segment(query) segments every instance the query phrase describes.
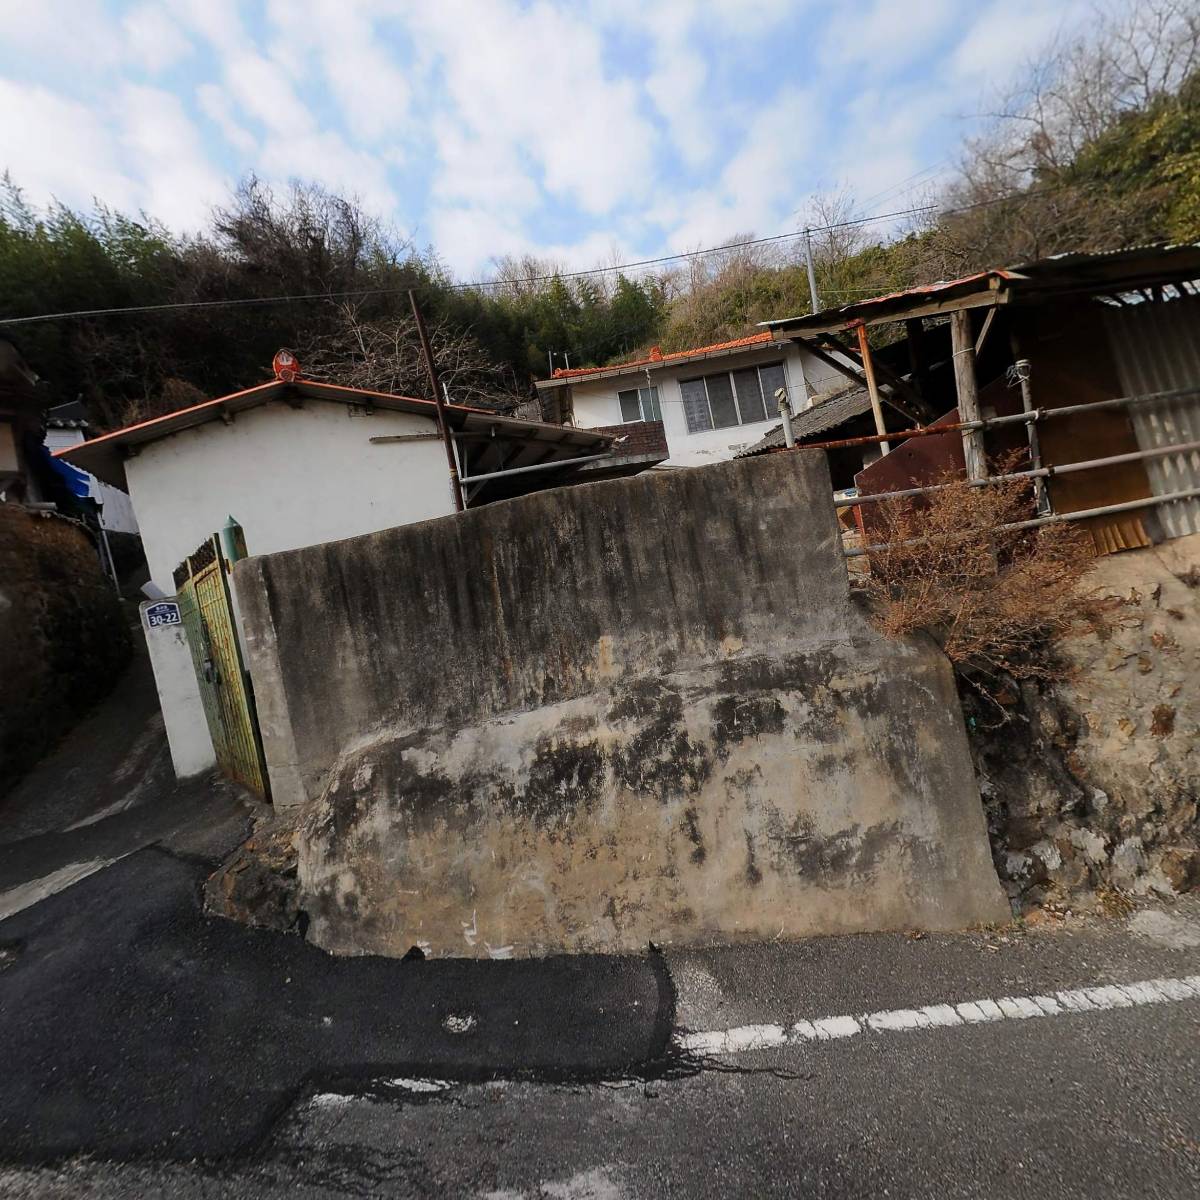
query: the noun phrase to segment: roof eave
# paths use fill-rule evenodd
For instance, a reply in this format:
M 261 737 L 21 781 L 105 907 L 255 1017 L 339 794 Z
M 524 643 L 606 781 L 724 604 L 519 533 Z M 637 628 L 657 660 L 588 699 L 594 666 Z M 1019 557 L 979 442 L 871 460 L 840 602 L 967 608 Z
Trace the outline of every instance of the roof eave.
M 633 364 L 618 365 L 610 368 L 600 368 L 585 375 L 573 375 L 535 381 L 535 387 L 540 390 L 627 376 L 643 376 L 647 370 L 656 371 L 684 366 L 690 363 L 767 350 L 784 348 L 784 341 L 773 340 L 679 356 L 666 356 L 661 360 L 654 360 Z

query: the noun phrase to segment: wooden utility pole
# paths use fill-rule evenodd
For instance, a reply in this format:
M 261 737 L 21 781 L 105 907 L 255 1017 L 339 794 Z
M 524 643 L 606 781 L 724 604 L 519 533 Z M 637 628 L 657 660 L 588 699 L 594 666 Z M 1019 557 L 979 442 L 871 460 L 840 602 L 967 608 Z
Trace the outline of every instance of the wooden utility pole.
M 969 309 L 961 309 L 950 313 L 953 361 L 959 417 L 960 422 L 975 422 L 981 419 L 975 368 L 975 345 Z M 982 428 L 962 431 L 967 480 L 972 481 L 987 478 L 987 467 Z
M 877 433 L 884 438 L 887 432 L 883 416 L 881 403 L 865 324 L 861 323 L 857 325 L 857 332 L 861 359 Z M 890 443 L 884 439 L 880 444 L 882 454 L 887 455 L 890 451 Z
M 408 294 L 427 372 L 433 394 L 438 430 L 446 452 L 456 512 L 462 512 L 465 507 L 454 450 L 445 412 L 445 401 L 423 317 L 419 308 L 414 291 L 409 290 Z

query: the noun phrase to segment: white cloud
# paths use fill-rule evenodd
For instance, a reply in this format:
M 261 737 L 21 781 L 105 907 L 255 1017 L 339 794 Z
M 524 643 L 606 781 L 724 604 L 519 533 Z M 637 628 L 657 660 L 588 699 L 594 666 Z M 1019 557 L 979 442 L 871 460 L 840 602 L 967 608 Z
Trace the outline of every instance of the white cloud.
M 507 0 L 478 5 L 446 0 L 406 10 L 410 26 L 428 58 L 423 66 L 443 80 L 439 104 L 453 103 L 447 118 L 459 121 L 469 135 L 497 146 L 501 152 L 533 166 L 549 194 L 575 202 L 583 212 L 597 217 L 652 191 L 657 136 L 654 128 L 640 112 L 638 88 L 632 79 L 616 77 L 606 66 L 603 42 L 597 32 L 544 0 L 527 6 Z
M 805 190 L 807 177 L 818 163 L 811 162 L 822 148 L 823 105 L 813 92 L 795 86 L 784 88 L 760 114 L 713 185 L 709 185 L 677 201 L 668 199 L 654 210 L 655 219 L 670 230 L 669 246 L 687 249 L 715 244 L 735 233 L 754 232 L 765 237 L 783 231 L 794 223 L 792 219 Z
M 196 129 L 177 97 L 158 88 L 128 85 L 121 90 L 118 102 L 122 127 L 121 143 L 142 182 L 140 206 L 175 229 L 196 230 L 203 226 L 207 215 L 226 189 L 226 182 L 207 160 Z
M 245 154 L 250 154 L 256 149 L 257 143 L 254 137 L 236 120 L 228 93 L 221 87 L 215 84 L 208 83 L 200 86 L 197 90 L 197 101 L 202 111 L 218 128 L 227 142 L 232 146 Z
M 955 0 L 921 0 L 917 3 L 903 3 L 896 0 L 874 0 L 857 8 L 851 21 L 836 19 L 830 24 L 825 41 L 826 51 L 837 63 L 867 66 L 874 77 L 893 75 L 916 58 L 931 51 L 949 31 L 952 22 L 961 21 L 966 10 Z
M 1072 26 L 1087 10 L 1078 0 L 1065 0 L 1061 3 L 1046 4 L 1038 0 L 994 0 L 972 24 L 953 52 L 949 64 L 955 76 L 993 83 L 1021 68 L 1028 56 L 1043 46 L 1058 33 Z
M 406 76 L 393 62 L 372 18 L 381 15 L 380 7 L 338 0 L 271 0 L 267 10 L 290 59 L 298 49 L 314 57 L 341 109 L 345 124 L 353 137 L 376 143 L 403 130 L 409 117 L 410 87 Z
M 0 4 L 0 48 L 10 53 L 17 52 L 22 58 L 47 59 L 89 72 L 107 68 L 121 57 L 122 48 L 117 28 L 102 0 L 3 0 Z
M 135 206 L 139 193 L 135 181 L 121 169 L 118 143 L 103 114 L 90 105 L 68 99 L 40 85 L 25 85 L 0 77 L 0 110 L 5 116 L 0 125 L 0 170 L 8 169 L 17 183 L 36 201 L 43 203 L 52 197 L 72 205 L 88 205 L 94 196 L 116 207 L 129 208 Z
M 122 19 L 121 25 L 125 36 L 127 53 L 152 73 L 158 73 L 177 62 L 191 52 L 192 44 L 180 27 L 161 7 L 148 3 L 129 10 Z

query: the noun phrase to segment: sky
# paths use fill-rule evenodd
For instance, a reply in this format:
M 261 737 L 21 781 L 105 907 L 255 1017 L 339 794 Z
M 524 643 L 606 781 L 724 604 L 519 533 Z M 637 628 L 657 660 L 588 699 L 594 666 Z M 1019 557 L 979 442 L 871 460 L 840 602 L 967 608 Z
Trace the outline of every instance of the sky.
M 923 199 L 927 185 L 951 172 L 963 139 L 1001 88 L 1039 48 L 1087 20 L 1083 0 L 861 0 L 853 6 L 801 0 L 84 0 L 0 0 L 0 164 L 37 204 L 53 198 L 86 210 L 94 197 L 124 212 L 144 212 L 180 231 L 196 231 L 237 181 L 251 171 L 275 185 L 299 176 L 352 195 L 422 247 L 431 245 L 460 279 L 483 276 L 497 256 L 533 253 L 579 268 L 714 245 L 738 233 L 771 235 L 795 229 L 813 193 L 849 190 L 861 213 L 886 212 Z

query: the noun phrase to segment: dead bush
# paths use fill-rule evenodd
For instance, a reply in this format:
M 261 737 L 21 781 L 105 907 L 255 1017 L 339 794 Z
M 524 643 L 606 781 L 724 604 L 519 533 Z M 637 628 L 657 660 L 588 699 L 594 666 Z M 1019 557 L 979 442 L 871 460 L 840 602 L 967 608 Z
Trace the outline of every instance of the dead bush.
M 894 638 L 925 630 L 934 636 L 961 674 L 1025 678 L 1057 674 L 1050 648 L 1057 639 L 1103 627 L 1105 610 L 1096 595 L 1082 586 L 1095 558 L 1091 536 L 1078 524 L 1056 524 L 1021 531 L 1002 528 L 1035 516 L 1031 482 L 1016 480 L 975 488 L 960 478 L 941 478 L 938 490 L 924 496 L 874 502 L 866 518 L 870 571 L 858 581 L 871 601 L 872 618 L 882 632 Z

